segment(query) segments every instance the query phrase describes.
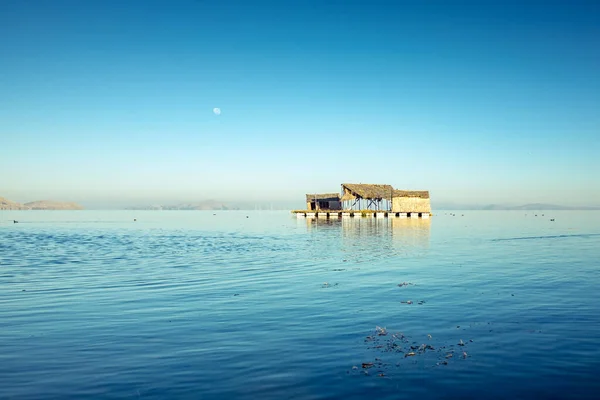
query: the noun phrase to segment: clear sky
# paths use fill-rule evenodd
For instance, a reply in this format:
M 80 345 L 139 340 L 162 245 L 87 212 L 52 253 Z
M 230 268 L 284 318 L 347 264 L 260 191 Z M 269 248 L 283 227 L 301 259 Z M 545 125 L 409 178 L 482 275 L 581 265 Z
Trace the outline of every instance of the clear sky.
M 303 201 L 304 193 L 338 191 L 341 182 L 387 183 L 401 189 L 430 189 L 433 201 L 465 203 L 516 203 L 543 202 L 570 205 L 600 205 L 600 1 L 323 1 L 207 1 L 203 0 L 157 1 L 0 0 L 0 195 L 19 202 L 46 198 L 90 203 L 219 200 Z

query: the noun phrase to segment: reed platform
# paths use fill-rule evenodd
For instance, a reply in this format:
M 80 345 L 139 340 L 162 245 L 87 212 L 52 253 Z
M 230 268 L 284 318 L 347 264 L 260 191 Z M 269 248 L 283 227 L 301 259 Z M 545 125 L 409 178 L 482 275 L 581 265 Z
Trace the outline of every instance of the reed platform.
M 396 212 L 381 210 L 292 210 L 291 213 L 295 214 L 297 218 L 322 218 L 327 219 L 350 218 L 420 218 L 427 219 L 433 215 L 429 212 Z

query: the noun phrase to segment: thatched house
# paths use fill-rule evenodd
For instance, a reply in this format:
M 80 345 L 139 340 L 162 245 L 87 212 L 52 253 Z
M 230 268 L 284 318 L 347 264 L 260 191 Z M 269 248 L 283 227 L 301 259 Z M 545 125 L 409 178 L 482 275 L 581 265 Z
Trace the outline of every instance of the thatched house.
M 392 199 L 392 212 L 397 213 L 422 213 L 431 214 L 431 208 L 429 191 L 417 191 L 393 190 Z
M 341 204 L 340 195 L 337 193 L 327 193 L 323 194 L 306 194 L 307 210 L 341 210 Z
M 341 199 L 344 204 L 345 208 L 352 208 L 357 205 L 360 209 L 363 204 L 364 199 L 366 208 L 369 209 L 373 206 L 377 209 L 381 209 L 381 203 L 383 200 L 392 201 L 394 188 L 390 185 L 384 184 L 351 184 L 345 183 L 341 185 L 343 194 Z

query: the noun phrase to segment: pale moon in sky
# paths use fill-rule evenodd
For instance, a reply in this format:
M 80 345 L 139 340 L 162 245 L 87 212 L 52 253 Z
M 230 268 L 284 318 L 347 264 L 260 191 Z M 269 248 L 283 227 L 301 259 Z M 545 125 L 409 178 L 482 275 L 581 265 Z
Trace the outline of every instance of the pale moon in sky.
M 221 114 L 221 109 L 219 108 L 213 108 L 213 113 L 218 116 L 219 115 Z

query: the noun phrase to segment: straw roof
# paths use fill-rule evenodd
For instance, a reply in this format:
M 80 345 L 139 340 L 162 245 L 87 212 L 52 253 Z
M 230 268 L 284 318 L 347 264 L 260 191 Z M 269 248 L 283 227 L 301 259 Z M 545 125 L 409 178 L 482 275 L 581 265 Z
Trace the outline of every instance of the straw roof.
M 341 196 L 337 193 L 325 193 L 323 194 L 306 194 L 306 200 L 307 202 L 311 202 L 316 200 L 327 201 L 339 201 Z
M 430 198 L 429 191 L 416 191 L 398 190 L 394 190 L 393 193 L 393 197 L 415 197 L 424 199 L 428 199 Z
M 379 199 L 390 198 L 394 189 L 391 185 L 381 184 L 351 184 L 343 183 L 342 187 L 346 193 L 342 198 L 349 198 L 348 194 L 354 197 L 366 199 Z

